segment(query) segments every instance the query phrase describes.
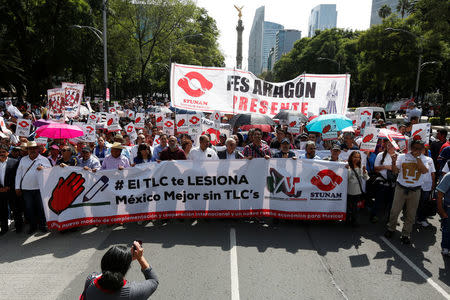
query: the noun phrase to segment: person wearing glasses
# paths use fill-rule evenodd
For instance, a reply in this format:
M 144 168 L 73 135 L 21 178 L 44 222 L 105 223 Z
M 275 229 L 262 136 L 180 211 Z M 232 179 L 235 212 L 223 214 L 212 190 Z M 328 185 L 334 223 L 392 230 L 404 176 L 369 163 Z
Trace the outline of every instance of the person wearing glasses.
M 63 145 L 61 149 L 61 157 L 57 162 L 56 164 L 62 167 L 69 166 L 77 166 L 77 160 L 75 156 L 72 154 L 74 153 L 70 146 L 66 144 L 67 145 Z

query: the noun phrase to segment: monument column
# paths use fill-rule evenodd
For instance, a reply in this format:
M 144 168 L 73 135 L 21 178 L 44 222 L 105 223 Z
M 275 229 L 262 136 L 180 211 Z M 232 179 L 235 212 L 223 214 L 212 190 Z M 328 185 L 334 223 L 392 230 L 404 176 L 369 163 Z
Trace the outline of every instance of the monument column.
M 235 5 L 235 7 L 238 11 L 239 12 L 238 16 L 239 16 L 238 24 L 236 28 L 237 32 L 237 47 L 236 64 L 236 68 L 238 69 L 242 69 L 242 58 L 243 60 L 242 53 L 242 33 L 244 29 L 241 18 L 242 16 L 242 10 L 243 6 L 241 7 L 240 8 Z

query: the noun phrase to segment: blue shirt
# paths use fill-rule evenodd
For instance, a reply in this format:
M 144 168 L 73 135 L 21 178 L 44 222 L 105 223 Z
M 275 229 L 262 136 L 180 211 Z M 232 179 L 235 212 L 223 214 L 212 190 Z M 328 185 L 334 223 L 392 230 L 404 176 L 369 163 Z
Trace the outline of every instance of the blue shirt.
M 283 153 L 281 152 L 283 151 L 280 151 L 274 155 L 273 158 L 282 158 Z M 288 158 L 290 158 L 295 157 L 295 153 L 292 151 L 288 151 L 287 154 L 288 154 Z
M 150 160 L 155 161 L 159 159 L 159 154 L 162 150 L 166 148 L 168 146 L 164 147 L 163 147 L 160 145 L 157 146 L 153 148 L 152 159 Z
M 443 177 L 436 189 L 441 192 L 444 193 L 444 201 L 443 201 L 445 205 L 450 205 L 450 172 Z

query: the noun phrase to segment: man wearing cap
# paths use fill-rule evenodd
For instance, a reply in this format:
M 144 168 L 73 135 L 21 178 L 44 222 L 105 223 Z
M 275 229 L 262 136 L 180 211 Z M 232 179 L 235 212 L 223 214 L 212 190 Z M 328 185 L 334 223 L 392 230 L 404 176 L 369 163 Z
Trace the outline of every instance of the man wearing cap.
M 101 169 L 101 165 L 99 160 L 94 156 L 92 155 L 90 147 L 84 147 L 83 149 L 82 147 L 81 157 L 77 159 L 77 166 L 82 167 L 86 170 L 89 170 L 95 172 Z
M 16 232 L 20 232 L 22 229 L 23 220 L 22 219 L 22 213 L 21 206 L 15 194 L 15 178 L 17 169 L 19 162 L 18 160 L 8 157 L 8 151 L 9 149 L 7 145 L 0 145 L 0 230 L 1 228 L 0 235 L 5 234 L 8 230 L 8 203 L 13 211 L 14 217 L 15 222 Z
M 334 144 L 330 151 L 332 156 L 324 158 L 323 160 L 330 161 L 338 162 L 342 162 L 344 161 L 340 159 L 339 156 L 341 152 L 341 148 L 338 144 Z
M 289 139 L 285 138 L 281 140 L 280 147 L 280 151 L 273 156 L 273 158 L 288 158 L 297 159 L 297 158 L 292 150 L 290 150 L 290 143 Z
M 46 221 L 41 197 L 39 188 L 38 179 L 40 175 L 40 171 L 45 168 L 50 168 L 51 166 L 49 160 L 38 153 L 38 146 L 36 142 L 32 141 L 27 143 L 27 147 L 28 155 L 23 157 L 20 161 L 15 178 L 15 187 L 17 196 L 23 196 L 25 216 L 30 225 L 28 233 L 31 234 L 35 232 L 38 228 L 43 232 L 47 232 L 46 225 Z
M 124 147 L 121 143 L 117 142 L 116 142 L 111 145 L 110 150 L 111 148 L 111 154 L 105 157 L 102 164 L 102 169 L 117 169 L 122 170 L 126 168 L 130 167 L 129 159 L 122 155 L 122 151 Z

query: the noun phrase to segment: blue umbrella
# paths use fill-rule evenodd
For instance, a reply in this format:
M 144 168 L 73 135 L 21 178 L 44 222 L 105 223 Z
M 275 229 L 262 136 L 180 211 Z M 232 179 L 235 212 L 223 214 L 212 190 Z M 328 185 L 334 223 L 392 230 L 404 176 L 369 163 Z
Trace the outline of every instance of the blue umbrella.
M 352 120 L 342 115 L 336 114 L 324 114 L 326 115 L 321 115 L 317 117 L 311 121 L 306 125 L 306 127 L 308 131 L 317 132 L 322 132 L 323 124 L 324 123 L 325 123 L 325 125 L 328 120 L 334 120 L 336 121 L 337 131 L 341 131 L 345 128 L 353 126 L 352 125 Z

